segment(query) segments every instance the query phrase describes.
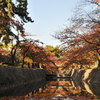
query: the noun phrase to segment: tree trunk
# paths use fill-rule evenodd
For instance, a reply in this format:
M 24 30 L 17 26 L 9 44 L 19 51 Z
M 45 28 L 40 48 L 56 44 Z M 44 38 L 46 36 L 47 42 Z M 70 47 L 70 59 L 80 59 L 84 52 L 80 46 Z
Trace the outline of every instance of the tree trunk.
M 25 61 L 25 56 L 24 55 L 22 62 L 22 68 L 24 68 L 24 64 L 25 62 L 24 59 Z
M 13 54 L 11 57 L 11 65 L 14 66 L 15 64 L 14 65 L 15 57 Z
M 17 50 L 17 48 L 20 42 L 18 40 L 16 44 L 12 49 L 11 52 L 11 65 L 13 65 L 14 67 L 15 63 L 15 58 Z
M 98 64 L 97 68 L 100 68 L 100 53 L 98 48 L 96 48 L 96 50 L 98 54 Z
M 14 67 L 15 63 L 14 64 L 15 61 L 16 49 L 12 48 L 11 55 L 11 65 L 13 65 Z
M 80 69 L 84 68 L 83 67 L 82 63 L 80 66 Z
M 30 68 L 30 63 L 28 63 L 28 68 Z
M 96 68 L 100 68 L 100 58 L 98 61 L 98 67 Z

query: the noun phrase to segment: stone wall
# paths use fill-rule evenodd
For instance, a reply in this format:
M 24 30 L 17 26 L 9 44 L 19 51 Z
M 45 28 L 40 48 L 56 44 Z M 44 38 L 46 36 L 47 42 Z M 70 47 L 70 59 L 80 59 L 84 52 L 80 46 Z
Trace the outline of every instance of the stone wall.
M 34 69 L 36 70 L 29 69 L 25 68 L 27 69 L 23 68 L 16 68 L 10 67 L 6 66 L 8 67 L 2 66 L 0 66 L 0 86 L 2 86 L 7 85 L 5 86 L 9 85 L 7 86 L 11 85 L 15 85 L 26 84 L 37 81 L 40 81 L 46 78 L 46 71 L 43 69 Z
M 81 89 L 85 90 L 91 94 L 95 95 L 100 96 L 100 68 L 97 69 L 97 68 L 93 69 L 89 69 L 85 70 L 73 69 L 71 71 L 71 76 L 75 87 L 81 87 Z
M 71 76 L 73 79 L 74 80 L 78 82 L 83 80 L 84 81 L 92 83 L 100 83 L 100 69 L 94 68 L 96 69 L 90 69 L 84 70 L 74 69 L 70 72 L 72 72 L 71 75 Z

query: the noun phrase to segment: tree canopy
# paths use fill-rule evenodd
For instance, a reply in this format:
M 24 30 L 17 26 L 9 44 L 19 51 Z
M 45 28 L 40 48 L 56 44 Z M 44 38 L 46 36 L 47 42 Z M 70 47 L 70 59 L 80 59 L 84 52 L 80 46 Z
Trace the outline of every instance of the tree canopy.
M 27 4 L 28 6 L 27 0 L 0 0 L 0 37 L 1 41 L 2 41 L 7 44 L 8 43 L 13 39 L 11 38 L 14 38 L 18 40 L 18 36 L 22 36 L 21 37 L 25 36 L 24 27 L 23 28 L 24 23 L 30 22 L 34 22 L 33 21 L 29 16 L 29 14 L 27 10 Z
M 59 39 L 62 43 L 62 45 L 64 48 L 65 51 L 66 49 L 66 54 L 62 60 L 64 63 L 65 61 L 65 66 L 69 66 L 73 65 L 72 66 L 78 65 L 82 66 L 80 65 L 91 65 L 97 61 L 98 61 L 98 67 L 100 67 L 100 10 L 99 6 L 96 6 L 92 11 L 88 12 L 87 12 L 83 9 L 82 11 L 82 8 L 78 8 L 78 9 L 74 17 L 71 18 L 71 22 L 70 26 L 67 26 L 64 30 L 60 32 L 55 35 L 55 38 Z M 91 3 L 93 4 L 95 3 L 96 5 L 100 4 L 99 1 L 92 2 L 94 1 L 92 0 L 87 3 Z

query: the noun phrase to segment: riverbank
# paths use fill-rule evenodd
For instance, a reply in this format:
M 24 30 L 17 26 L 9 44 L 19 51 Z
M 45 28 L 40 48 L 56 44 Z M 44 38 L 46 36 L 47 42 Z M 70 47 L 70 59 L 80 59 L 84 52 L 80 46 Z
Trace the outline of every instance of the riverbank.
M 70 74 L 74 83 L 74 86 L 77 87 L 81 88 L 81 89 L 85 90 L 89 93 L 93 95 L 100 96 L 100 91 L 99 93 L 100 87 L 100 69 L 99 68 L 96 68 L 92 69 L 85 69 L 87 70 L 73 69 L 71 70 Z
M 76 69 L 72 69 L 70 73 L 72 74 L 70 74 L 73 80 L 78 81 L 85 81 L 89 83 L 96 83 L 96 84 L 100 83 L 100 69 L 98 68 L 94 68 L 96 69 L 90 69 L 82 70 Z
M 37 81 L 42 81 L 40 80 L 46 79 L 46 70 L 42 69 L 36 69 L 32 70 L 34 69 L 22 68 L 16 68 L 5 66 L 0 66 L 0 87 L 5 86 L 10 86 L 17 85 L 26 84 Z

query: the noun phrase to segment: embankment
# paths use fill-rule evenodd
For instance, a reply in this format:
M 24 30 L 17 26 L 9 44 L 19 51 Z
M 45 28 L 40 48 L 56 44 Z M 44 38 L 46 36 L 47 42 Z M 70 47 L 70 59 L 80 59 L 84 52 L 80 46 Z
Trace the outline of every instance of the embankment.
M 6 66 L 8 67 L 2 66 L 0 66 L 0 87 L 4 85 L 8 86 L 11 85 L 15 85 L 26 84 L 37 81 L 40 81 L 46 78 L 46 71 L 43 69 L 34 69 L 36 70 L 29 69 L 25 68 L 27 69 L 21 68 L 16 68 L 10 67 Z
M 16 68 L 10 67 L 0 66 L 0 95 L 1 97 L 6 96 L 22 96 L 27 94 L 32 91 L 37 90 L 41 87 L 45 85 L 46 83 L 46 77 L 47 71 L 43 69 L 34 69 L 36 70 L 24 68 Z
M 78 81 L 78 82 L 83 80 L 84 81 L 91 83 L 100 83 L 100 69 L 98 68 L 94 68 L 96 69 L 89 69 L 85 70 L 73 69 L 71 72 L 71 76 L 73 79 L 74 80 Z
M 70 74 L 71 72 L 70 76 L 71 74 L 71 76 L 74 83 L 74 86 L 77 87 L 81 87 L 81 89 L 85 90 L 91 94 L 98 96 L 100 96 L 100 69 L 99 68 L 97 69 L 96 67 L 95 69 L 91 69 L 83 70 L 75 69 L 71 70 Z

